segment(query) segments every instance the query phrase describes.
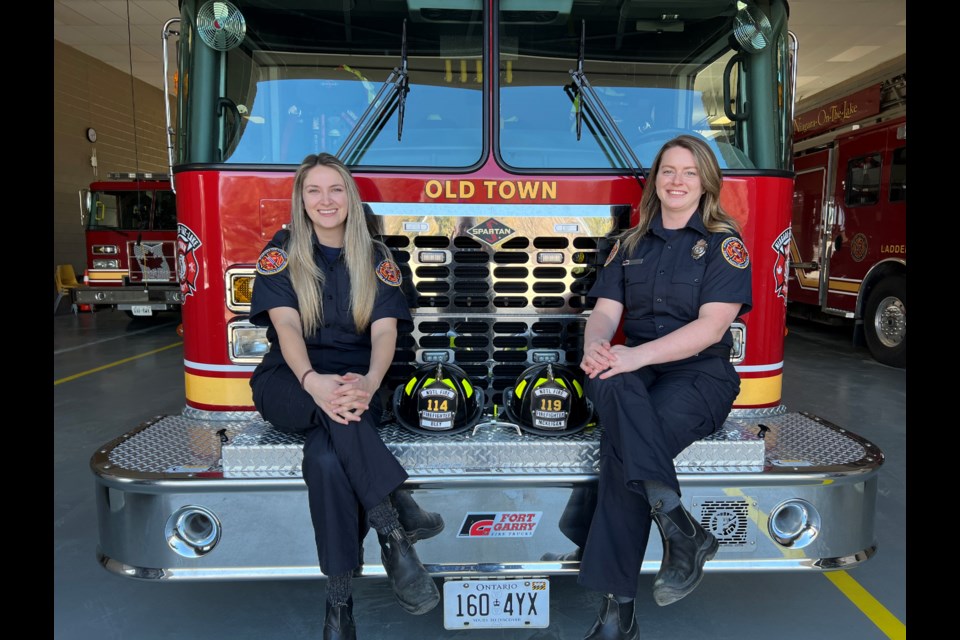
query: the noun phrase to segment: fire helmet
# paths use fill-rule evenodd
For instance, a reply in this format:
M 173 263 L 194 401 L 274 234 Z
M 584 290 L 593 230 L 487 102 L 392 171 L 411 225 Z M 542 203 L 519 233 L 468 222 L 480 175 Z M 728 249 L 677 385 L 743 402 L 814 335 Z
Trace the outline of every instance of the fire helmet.
M 484 405 L 484 395 L 482 390 L 472 385 L 466 372 L 456 365 L 439 363 L 426 365 L 417 368 L 406 383 L 399 385 L 395 390 L 392 401 L 393 411 L 397 421 L 409 430 L 432 435 L 458 433 L 469 429 L 479 421 Z
M 582 383 L 582 376 L 563 365 L 548 363 L 531 366 L 519 376 L 514 387 L 506 389 L 504 393 L 504 410 L 508 418 L 523 430 L 540 435 L 567 435 L 581 430 L 593 419 L 593 404 L 585 396 Z

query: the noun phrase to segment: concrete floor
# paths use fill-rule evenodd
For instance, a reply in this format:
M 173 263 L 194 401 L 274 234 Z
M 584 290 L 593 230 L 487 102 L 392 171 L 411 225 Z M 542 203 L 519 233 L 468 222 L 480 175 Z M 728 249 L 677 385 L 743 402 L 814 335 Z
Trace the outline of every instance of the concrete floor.
M 54 560 L 54 635 L 63 639 L 229 639 L 322 638 L 324 586 L 318 581 L 211 582 L 170 584 L 133 581 L 106 572 L 96 561 L 97 530 L 94 482 L 88 461 L 97 448 L 153 416 L 182 411 L 184 401 L 182 358 L 176 315 L 162 314 L 152 319 L 131 319 L 119 311 L 54 317 Z M 637 600 L 642 638 L 695 640 L 699 639 L 862 640 L 906 637 L 906 372 L 875 363 L 864 349 L 850 346 L 850 330 L 792 322 L 786 344 L 783 402 L 792 410 L 805 410 L 857 433 L 881 447 L 887 458 L 880 475 L 876 530 L 879 550 L 875 557 L 848 572 L 814 573 L 708 574 L 695 594 L 668 608 L 658 608 L 649 597 Z M 418 619 L 408 616 L 396 604 L 384 581 L 358 580 L 354 588 L 359 635 L 361 639 L 460 638 L 464 640 L 581 638 L 595 617 L 597 598 L 576 585 L 572 578 L 562 577 L 551 581 L 551 627 L 537 631 L 444 631 L 441 607 Z

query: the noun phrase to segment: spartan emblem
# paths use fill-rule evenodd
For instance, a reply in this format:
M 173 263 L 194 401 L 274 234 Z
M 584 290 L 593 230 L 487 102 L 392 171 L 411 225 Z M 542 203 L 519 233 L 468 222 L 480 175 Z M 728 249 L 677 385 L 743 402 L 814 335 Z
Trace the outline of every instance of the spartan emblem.
M 468 233 L 492 246 L 515 233 L 513 229 L 493 218 L 490 218 L 466 230 Z

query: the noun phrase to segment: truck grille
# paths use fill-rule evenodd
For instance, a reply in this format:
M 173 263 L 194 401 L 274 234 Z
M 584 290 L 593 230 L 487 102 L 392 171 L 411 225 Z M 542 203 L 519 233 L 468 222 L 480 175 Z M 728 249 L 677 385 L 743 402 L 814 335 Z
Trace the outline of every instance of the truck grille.
M 497 250 L 470 237 L 461 236 L 450 239 L 439 236 L 382 236 L 383 241 L 390 247 L 406 281 L 413 283 L 408 295 L 411 308 L 420 313 L 479 312 L 498 313 L 502 310 L 512 313 L 554 310 L 558 313 L 576 313 L 590 308 L 585 297 L 596 277 L 596 267 L 601 243 L 606 244 L 604 239 L 595 237 L 559 238 L 555 237 L 533 238 L 520 237 L 508 239 Z M 438 265 L 421 261 L 442 253 L 448 264 Z M 561 264 L 545 264 L 537 261 L 547 254 L 563 260 Z
M 403 289 L 411 309 L 414 324 L 398 338 L 397 353 L 386 382 L 391 389 L 407 381 L 415 368 L 430 362 L 454 363 L 466 371 L 472 384 L 484 390 L 488 408 L 502 404 L 502 394 L 527 367 L 545 361 L 577 366 L 581 360 L 586 311 L 593 307 L 586 297 L 596 278 L 597 266 L 605 261 L 611 243 L 605 236 L 614 228 L 615 218 L 608 213 L 605 217 L 581 218 L 496 216 L 496 223 L 511 232 L 506 238 L 489 242 L 469 234 L 484 218 L 382 216 L 382 241 L 390 248 L 403 276 Z M 578 231 L 569 233 L 555 232 L 557 228 L 575 227 Z
M 150 240 L 139 242 L 129 241 L 127 245 L 128 266 L 130 283 L 136 284 L 143 283 L 171 283 L 177 281 L 176 259 L 176 243 L 172 241 Z
M 580 315 L 534 316 L 513 316 L 506 318 L 446 315 L 425 317 L 414 310 L 413 330 L 399 335 L 395 359 L 386 380 L 391 389 L 406 382 L 415 369 L 425 363 L 440 361 L 456 364 L 468 374 L 473 385 L 484 390 L 488 403 L 502 405 L 502 391 L 513 384 L 524 369 L 538 362 L 551 362 L 579 364 L 582 354 L 585 317 Z

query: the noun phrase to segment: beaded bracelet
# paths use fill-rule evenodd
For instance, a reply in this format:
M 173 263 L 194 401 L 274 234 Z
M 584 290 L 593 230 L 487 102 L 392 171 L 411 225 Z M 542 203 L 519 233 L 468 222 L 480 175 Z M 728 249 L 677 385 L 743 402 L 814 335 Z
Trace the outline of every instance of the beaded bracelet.
M 304 389 L 304 383 L 306 378 L 310 373 L 314 373 L 315 372 L 312 368 L 308 370 L 301 376 L 300 380 L 301 388 Z

